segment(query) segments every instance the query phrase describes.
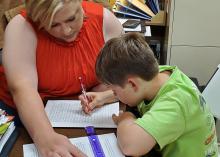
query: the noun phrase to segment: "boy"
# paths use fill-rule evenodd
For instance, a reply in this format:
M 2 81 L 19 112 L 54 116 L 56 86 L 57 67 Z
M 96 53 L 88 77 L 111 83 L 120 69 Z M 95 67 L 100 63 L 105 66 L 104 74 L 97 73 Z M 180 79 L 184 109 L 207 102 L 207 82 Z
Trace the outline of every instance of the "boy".
M 217 140 L 216 136 L 214 119 L 209 110 L 208 106 L 202 96 L 193 82 L 175 66 L 159 66 L 152 51 L 142 36 L 136 33 L 127 33 L 118 38 L 110 39 L 105 45 L 101 51 L 96 63 L 96 73 L 101 82 L 106 83 L 120 101 L 131 107 L 137 107 L 141 117 L 136 118 L 132 113 L 128 112 L 120 113 L 119 116 L 113 115 L 113 119 L 118 126 L 117 131 L 118 142 L 120 147 L 124 154 L 131 156 L 140 156 L 146 154 L 152 150 L 157 150 L 161 156 L 166 157 L 217 157 L 218 153 Z

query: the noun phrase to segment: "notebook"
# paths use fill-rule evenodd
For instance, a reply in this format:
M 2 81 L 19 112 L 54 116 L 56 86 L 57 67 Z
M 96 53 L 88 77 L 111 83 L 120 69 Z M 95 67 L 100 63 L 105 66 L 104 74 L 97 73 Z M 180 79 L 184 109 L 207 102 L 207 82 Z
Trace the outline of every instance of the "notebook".
M 46 105 L 45 110 L 48 117 L 53 127 L 85 127 L 91 125 L 95 127 L 96 128 L 116 128 L 116 126 L 113 121 L 112 118 L 112 114 L 114 114 L 118 115 L 119 113 L 119 102 L 106 105 L 102 106 L 104 107 L 94 109 L 91 114 L 85 114 L 82 110 L 81 105 L 79 100 L 49 100 Z
M 105 157 L 125 157 L 122 153 L 118 146 L 116 137 L 114 133 L 112 133 L 108 134 L 98 135 L 98 138 L 102 147 Z M 71 138 L 70 141 L 75 145 L 83 152 L 89 157 L 95 157 L 93 153 L 92 147 L 89 141 L 88 137 L 79 137 L 77 138 Z M 24 157 L 41 157 L 34 144 L 24 144 L 23 147 Z

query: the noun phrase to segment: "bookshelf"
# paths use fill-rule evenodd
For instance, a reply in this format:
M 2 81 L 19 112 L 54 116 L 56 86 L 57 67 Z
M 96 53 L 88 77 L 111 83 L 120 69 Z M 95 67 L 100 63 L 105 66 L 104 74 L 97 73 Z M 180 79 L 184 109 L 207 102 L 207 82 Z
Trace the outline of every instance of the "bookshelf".
M 165 49 L 164 47 L 166 39 L 168 38 L 166 33 L 168 28 L 167 18 L 169 13 L 170 1 L 172 0 L 157 0 L 159 1 L 159 5 L 160 11 L 153 17 L 152 17 L 151 21 L 143 20 L 141 20 L 142 26 L 142 27 L 149 26 L 151 27 L 151 37 L 145 37 L 145 39 L 154 51 L 155 51 L 155 47 L 157 51 L 155 56 L 157 57 L 159 63 L 162 65 L 166 63 L 166 51 L 163 50 Z M 116 0 L 108 0 L 109 4 L 113 7 L 114 3 L 115 5 Z M 145 1 L 143 0 L 138 0 L 141 1 Z M 158 46 L 159 44 L 159 48 Z M 117 14 L 116 15 L 117 17 Z M 119 17 L 120 19 L 120 16 Z
M 151 32 L 152 36 L 150 37 L 145 37 L 146 41 L 150 44 L 148 45 L 156 45 L 154 44 L 160 45 L 159 47 L 160 51 L 156 53 L 159 53 L 159 57 L 158 60 L 161 65 L 166 64 L 166 60 L 167 52 L 165 47 L 165 43 L 168 37 L 167 36 L 168 25 L 167 21 L 168 13 L 169 15 L 170 0 L 159 0 L 160 8 L 161 9 L 157 15 L 153 17 L 151 21 L 144 21 L 145 25 L 151 27 Z M 154 48 L 153 50 L 155 51 Z
M 156 58 L 157 56 L 158 61 L 161 65 L 166 63 L 166 52 L 162 51 L 164 50 L 164 42 L 166 38 L 167 22 L 167 17 L 169 5 L 169 1 L 171 0 L 158 0 L 159 4 L 160 11 L 154 16 L 152 17 L 151 21 L 145 20 L 143 19 L 145 18 L 138 17 L 135 19 L 141 18 L 141 27 L 145 29 L 144 27 L 146 26 L 150 26 L 151 28 L 151 36 L 149 37 L 146 36 L 145 39 L 148 43 L 155 53 Z M 110 5 L 114 8 L 113 11 L 118 18 L 129 18 L 127 17 L 122 15 L 122 16 L 117 14 L 118 9 L 114 10 L 115 9 L 113 5 L 114 5 L 116 0 L 109 0 Z M 120 3 L 126 5 L 123 0 L 121 0 Z M 143 0 L 138 0 L 141 1 L 145 1 Z M 135 11 L 139 11 L 141 10 L 137 10 Z M 126 3 L 127 0 L 125 0 Z
M 168 11 L 169 1 L 170 0 L 159 0 L 160 8 L 161 9 L 158 14 L 154 17 L 153 17 L 151 21 L 145 21 L 146 26 L 147 25 L 154 26 L 166 26 L 166 19 Z

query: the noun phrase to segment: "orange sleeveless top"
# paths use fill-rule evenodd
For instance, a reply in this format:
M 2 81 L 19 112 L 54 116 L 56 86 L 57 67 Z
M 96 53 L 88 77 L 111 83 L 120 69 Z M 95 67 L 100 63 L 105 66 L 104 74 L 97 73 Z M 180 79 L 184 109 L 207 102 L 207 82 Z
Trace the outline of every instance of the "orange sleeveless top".
M 46 32 L 35 29 L 37 36 L 38 41 L 37 46 L 36 55 L 36 59 L 38 78 L 38 91 L 40 95 L 43 100 L 48 97 L 71 97 L 77 94 L 81 91 L 79 79 L 77 79 L 81 76 L 83 77 L 83 81 L 87 89 L 91 88 L 97 85 L 98 83 L 95 73 L 95 64 L 97 56 L 100 50 L 104 44 L 103 29 L 103 7 L 99 5 L 92 2 L 87 2 L 83 1 L 82 4 L 85 14 L 86 18 L 84 19 L 82 27 L 77 37 L 73 42 L 69 43 L 64 43 L 57 40 L 50 36 Z M 5 77 L 3 68 L 0 66 L 0 98 L 3 102 L 12 107 L 15 107 L 8 89 Z

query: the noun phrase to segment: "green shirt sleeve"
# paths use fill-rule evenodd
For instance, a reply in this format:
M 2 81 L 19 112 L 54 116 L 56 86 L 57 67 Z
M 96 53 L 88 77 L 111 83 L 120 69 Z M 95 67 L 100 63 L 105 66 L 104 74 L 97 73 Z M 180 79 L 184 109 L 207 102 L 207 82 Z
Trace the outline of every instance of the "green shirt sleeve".
M 137 119 L 136 123 L 150 134 L 153 136 L 159 145 L 161 149 L 168 144 L 173 142 L 174 141 L 183 133 L 185 126 L 185 122 L 184 115 L 182 112 L 181 106 L 177 103 L 179 102 L 172 98 L 174 100 L 160 98 L 160 100 L 154 103 L 154 104 L 150 109 L 149 111 L 145 112 L 145 113 L 142 117 Z

